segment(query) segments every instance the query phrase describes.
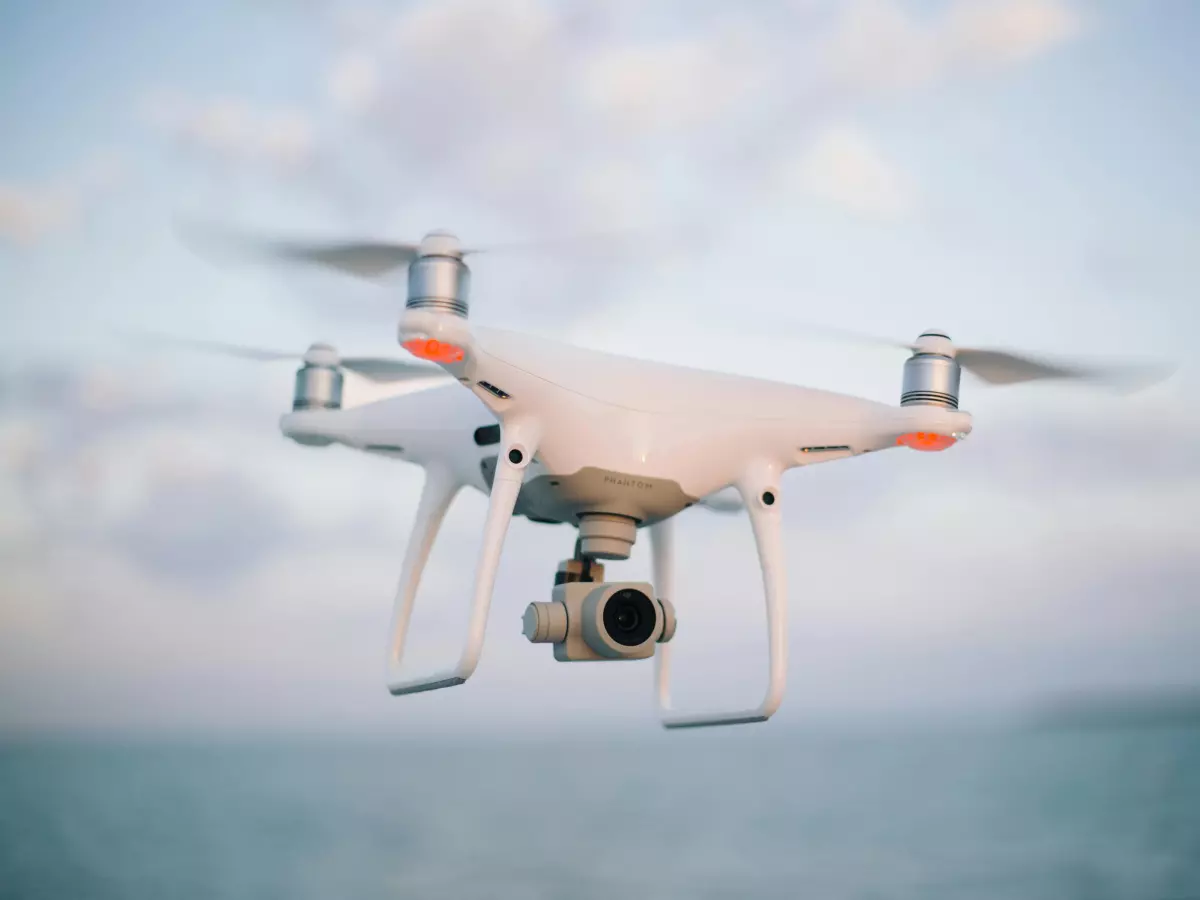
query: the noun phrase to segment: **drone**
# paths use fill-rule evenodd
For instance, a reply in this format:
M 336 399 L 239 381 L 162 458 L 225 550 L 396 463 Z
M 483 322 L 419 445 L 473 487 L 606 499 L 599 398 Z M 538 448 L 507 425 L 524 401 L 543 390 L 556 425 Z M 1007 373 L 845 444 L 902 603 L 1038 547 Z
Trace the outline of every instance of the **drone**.
M 479 326 L 470 320 L 470 250 L 448 231 L 432 231 L 417 243 L 275 240 L 225 232 L 224 245 L 277 260 L 321 266 L 373 280 L 407 267 L 407 295 L 396 336 L 409 358 L 341 357 L 331 344 L 316 343 L 301 355 L 189 341 L 195 345 L 262 360 L 299 359 L 292 409 L 278 422 L 284 436 L 304 446 L 342 445 L 419 464 L 425 476 L 395 598 L 386 655 L 386 685 L 393 696 L 462 686 L 479 666 L 499 561 L 512 518 L 578 529 L 573 557 L 559 562 L 549 600 L 530 602 L 522 617 L 522 632 L 531 643 L 551 644 L 558 662 L 654 660 L 656 705 L 661 724 L 670 729 L 765 722 L 781 707 L 787 678 L 787 567 L 782 531 L 782 476 L 787 470 L 895 448 L 941 453 L 971 435 L 973 415 L 959 408 L 961 373 L 965 370 L 985 383 L 1003 385 L 1051 379 L 1098 380 L 1119 377 L 1121 372 L 1046 361 L 1007 351 L 957 346 L 943 330 L 927 329 L 913 341 L 884 342 L 907 351 L 898 405 L 769 380 L 601 352 L 530 334 Z M 671 647 L 677 633 L 675 519 L 690 507 L 748 515 L 760 564 L 766 609 L 768 687 L 758 705 L 734 710 L 677 711 L 670 700 Z M 489 497 L 465 637 L 458 661 L 439 671 L 412 675 L 403 667 L 406 638 L 423 571 L 449 507 L 465 488 Z M 628 559 L 640 533 L 647 534 L 652 560 L 650 582 L 605 582 L 604 563 Z M 354 405 L 342 403 L 346 371 L 389 387 L 389 397 Z

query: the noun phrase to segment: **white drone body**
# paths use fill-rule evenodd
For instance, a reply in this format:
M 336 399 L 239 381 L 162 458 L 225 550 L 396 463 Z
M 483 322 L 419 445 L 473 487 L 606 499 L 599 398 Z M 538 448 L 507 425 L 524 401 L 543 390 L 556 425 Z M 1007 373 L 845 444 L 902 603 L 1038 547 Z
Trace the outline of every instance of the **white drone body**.
M 390 390 L 388 397 L 351 406 L 318 404 L 307 406 L 298 394 L 296 408 L 282 417 L 279 423 L 282 434 L 303 445 L 320 446 L 335 444 L 415 464 L 426 470 L 437 468 L 447 470 L 457 484 L 489 495 L 502 431 L 493 413 L 471 393 L 462 390 L 454 378 L 431 366 L 428 371 L 403 380 Z M 742 505 L 736 494 L 726 489 L 701 498 L 696 505 L 720 512 L 741 511 Z M 515 514 L 537 522 L 552 524 L 575 524 L 575 519 L 536 514 L 539 506 L 518 504 Z M 546 472 L 537 459 L 529 466 L 527 481 Z
M 618 584 L 582 599 L 589 587 L 555 588 L 555 602 L 531 605 L 525 616 L 525 634 L 533 642 L 555 642 L 559 659 L 644 658 L 654 646 L 657 703 L 663 724 L 671 728 L 767 721 L 784 697 L 787 666 L 787 569 L 781 530 L 781 475 L 788 469 L 900 446 L 942 451 L 972 432 L 972 417 L 957 407 L 960 370 L 967 368 L 994 384 L 1084 374 L 997 351 L 956 348 L 946 335 L 931 330 L 909 345 L 899 406 L 771 381 L 619 356 L 518 333 L 474 326 L 469 320 L 467 253 L 450 234 L 431 233 L 418 245 L 354 244 L 320 247 L 274 246 L 274 253 L 371 276 L 408 264 L 408 298 L 398 326 L 399 343 L 430 366 L 382 360 L 338 360 L 331 347 L 313 346 L 297 376 L 296 409 L 281 420 L 283 433 L 302 443 L 340 443 L 409 460 L 424 467 L 426 475 L 396 597 L 387 658 L 387 687 L 396 696 L 466 683 L 480 662 L 496 572 L 511 517 L 578 526 L 577 560 L 587 570 L 595 560 L 627 559 L 641 529 L 647 531 L 652 550 L 653 629 L 642 632 L 639 647 L 604 645 L 602 607 Z M 768 638 L 767 688 L 760 702 L 741 709 L 680 714 L 670 707 L 670 643 L 675 635 L 674 516 L 695 504 L 723 511 L 747 509 L 762 571 Z M 402 670 L 405 640 L 422 572 L 445 514 L 459 490 L 470 487 L 490 495 L 464 646 L 457 662 L 443 670 L 417 676 Z M 339 366 L 405 384 L 389 399 L 342 409 Z M 589 650 L 579 638 L 579 615 L 592 616 Z

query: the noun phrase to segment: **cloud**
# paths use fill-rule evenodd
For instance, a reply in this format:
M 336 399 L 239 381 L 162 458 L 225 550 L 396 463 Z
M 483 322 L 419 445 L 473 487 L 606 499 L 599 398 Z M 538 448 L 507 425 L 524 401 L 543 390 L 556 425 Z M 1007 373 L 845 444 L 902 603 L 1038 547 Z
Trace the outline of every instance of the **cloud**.
M 156 368 L 129 364 L 110 366 L 46 360 L 22 365 L 9 364 L 0 385 L 0 485 L 21 514 L 9 522 L 0 550 L 12 553 L 39 552 L 58 540 L 96 540 L 118 532 L 130 498 L 156 479 L 170 479 L 197 472 L 202 453 L 192 449 L 246 430 L 257 421 L 268 421 L 273 411 L 259 407 L 253 393 L 245 392 L 235 398 L 205 397 L 186 392 Z
M 1200 474 L 1200 420 L 1163 404 L 1130 405 L 1127 409 L 1103 407 L 1091 414 L 1031 412 L 1020 419 L 1012 417 L 977 424 L 976 431 L 960 448 L 952 464 L 976 467 L 1010 490 L 1039 494 L 1049 491 L 1086 489 L 1103 484 L 1108 491 L 1158 489 L 1165 485 L 1183 483 Z
M 598 48 L 582 61 L 579 76 L 582 97 L 589 107 L 619 133 L 641 137 L 661 133 L 674 134 L 708 126 L 728 116 L 738 101 L 765 87 L 768 74 L 762 54 L 764 37 L 749 23 L 732 21 L 722 28 L 670 40 L 618 43 Z
M 331 21 L 322 12 L 312 23 L 331 36 L 323 74 L 324 95 L 335 109 L 361 116 L 358 131 L 345 134 L 346 121 L 337 121 L 342 146 L 375 142 L 402 168 L 451 177 L 483 201 L 510 202 L 509 193 L 490 195 L 491 178 L 500 167 L 491 157 L 492 150 L 511 160 L 517 135 L 530 163 L 520 175 L 520 195 L 539 205 L 595 164 L 623 160 L 648 137 L 686 140 L 693 151 L 714 138 L 727 138 L 731 125 L 748 126 L 743 139 L 756 146 L 788 107 L 800 113 L 785 122 L 793 137 L 822 122 L 831 101 L 846 104 L 978 70 L 1013 65 L 1047 51 L 1078 33 L 1079 17 L 1061 0 L 957 0 L 924 17 L 897 0 L 863 0 L 790 10 L 790 18 L 772 3 L 752 11 L 680 7 L 687 14 L 683 27 L 662 35 L 646 29 L 645 13 L 634 4 L 614 4 L 582 13 L 537 0 L 449 0 L 437 3 L 355 7 Z M 144 104 L 149 120 L 219 154 L 264 155 L 253 137 L 277 115 L 288 115 L 289 148 L 321 143 L 320 110 L 285 114 L 259 109 L 237 99 L 198 102 L 161 92 Z M 307 121 L 308 142 L 301 138 L 301 119 Z
M 85 158 L 75 167 L 44 184 L 0 183 L 0 242 L 29 247 L 55 235 L 65 233 L 80 225 L 84 217 L 95 209 L 122 183 L 124 168 L 120 157 L 110 152 L 97 152 Z
M 992 67 L 1023 62 L 1077 36 L 1083 28 L 1083 18 L 1071 7 L 1055 0 L 972 0 L 953 6 L 940 33 L 941 54 L 948 68 L 960 64 L 966 67 Z
M 292 172 L 305 169 L 312 163 L 316 150 L 316 139 L 312 119 L 305 112 L 293 109 L 264 108 L 238 97 L 192 98 L 177 92 L 158 90 L 145 95 L 140 102 L 140 114 L 145 122 L 187 151 L 196 152 L 226 162 L 265 168 L 269 171 Z
M 722 4 L 679 4 L 650 14 L 644 5 L 618 2 L 580 9 L 536 0 L 447 0 L 402 5 L 361 4 L 338 11 L 298 8 L 292 14 L 310 27 L 325 54 L 311 77 L 319 102 L 290 114 L 288 126 L 267 127 L 276 113 L 243 100 L 161 98 L 147 108 L 163 133 L 175 136 L 190 163 L 214 163 L 218 174 L 202 202 L 224 212 L 243 202 L 251 175 L 290 208 L 303 205 L 324 231 L 415 238 L 434 227 L 450 227 L 468 240 L 498 242 L 637 227 L 681 229 L 704 221 L 715 243 L 731 221 L 730 211 L 775 195 L 781 168 L 799 189 L 869 216 L 894 220 L 911 209 L 918 187 L 861 132 L 845 126 L 882 97 L 1019 64 L 1069 39 L 1076 17 L 1063 1 L 1019 0 L 1004 4 L 957 0 L 921 14 L 913 4 L 875 0 L 817 4 L 770 3 L 739 10 Z M 554 328 L 675 261 L 624 251 L 598 259 L 546 253 L 533 264 L 488 259 L 489 309 L 512 326 L 535 322 Z M 299 275 L 279 275 L 284 290 L 312 294 Z M 326 279 L 324 294 L 357 289 Z
M 335 106 L 352 113 L 365 114 L 375 102 L 380 88 L 380 75 L 377 59 L 363 52 L 351 52 L 343 55 L 334 62 L 327 76 L 326 90 L 329 98 Z
M 940 13 L 923 18 L 910 12 L 910 6 L 891 0 L 854 0 L 842 7 L 841 15 L 821 53 L 823 71 L 833 84 L 852 91 L 882 94 L 927 87 L 962 74 L 986 72 L 1027 61 L 1076 36 L 1081 30 L 1081 19 L 1071 6 L 1059 0 L 961 0 L 944 5 Z
M 292 540 L 299 545 L 284 507 L 249 479 L 237 473 L 217 470 L 203 473 L 180 473 L 158 478 L 148 486 L 132 510 L 104 532 L 105 543 L 119 547 L 145 570 L 201 587 L 211 584 L 219 586 L 257 564 Z
M 13 242 L 31 244 L 54 232 L 62 229 L 73 220 L 75 212 L 74 197 L 61 187 L 40 190 L 16 185 L 0 185 L 0 237 Z
M 757 174 L 788 173 L 791 187 L 866 215 L 897 219 L 920 205 L 921 194 L 865 124 L 875 102 L 1023 64 L 1070 39 L 1077 19 L 1064 3 L 942 3 L 930 14 L 901 3 L 764 4 L 736 12 L 724 4 L 682 4 L 670 30 L 641 3 L 598 4 L 581 14 L 561 5 L 453 1 L 380 7 L 322 33 L 329 51 L 310 79 L 320 105 L 278 108 L 235 96 L 165 94 L 146 102 L 145 119 L 187 165 L 215 163 L 211 204 L 228 207 L 254 178 L 290 199 L 312 188 L 324 232 L 382 226 L 407 238 L 444 223 L 480 240 L 651 222 L 727 198 Z M 15 676 L 0 702 L 3 721 L 253 724 L 310 723 L 407 728 L 493 718 L 648 717 L 651 666 L 561 667 L 516 628 L 524 603 L 545 597 L 555 562 L 570 551 L 572 532 L 516 522 L 506 546 L 484 662 L 469 687 L 399 702 L 382 691 L 382 643 L 420 473 L 338 448 L 293 448 L 274 429 L 288 394 L 260 398 L 243 389 L 203 396 L 167 390 L 160 372 L 47 366 L 6 377 L 0 436 L 1 665 Z M 1197 634 L 1190 520 L 1196 493 L 1196 434 L 1154 412 L 1131 422 L 983 421 L 970 441 L 937 459 L 902 451 L 790 473 L 784 488 L 792 601 L 792 689 L 784 716 L 814 704 L 907 703 L 1000 695 L 1018 680 L 1119 678 L 1136 671 L 1185 672 L 1194 656 L 1182 643 Z M 746 521 L 694 513 L 681 518 L 680 700 L 754 700 L 763 675 L 760 577 Z M 511 299 L 568 314 L 619 288 L 645 282 L 645 270 L 568 265 L 550 257 L 511 261 L 482 255 L 478 312 L 502 318 Z M 442 664 L 457 653 L 485 500 L 474 495 L 454 514 L 429 570 L 414 636 L 414 664 Z M 630 563 L 609 569 L 624 578 L 648 574 L 644 538 Z M 658 353 L 644 308 L 629 310 L 650 354 Z M 751 143 L 764 165 L 744 167 L 726 150 Z M 394 305 L 370 305 L 394 329 Z
M 832 125 L 820 131 L 794 162 L 784 170 L 783 179 L 786 186 L 816 198 L 839 205 L 857 214 L 884 220 L 895 220 L 909 213 L 914 202 L 914 189 L 905 175 L 889 161 L 862 131 L 850 125 Z

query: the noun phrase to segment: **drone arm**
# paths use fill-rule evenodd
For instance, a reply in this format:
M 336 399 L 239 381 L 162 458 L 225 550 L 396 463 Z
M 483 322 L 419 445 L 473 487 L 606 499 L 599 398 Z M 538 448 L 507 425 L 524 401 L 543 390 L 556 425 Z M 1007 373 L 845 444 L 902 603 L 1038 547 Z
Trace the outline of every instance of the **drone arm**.
M 786 684 L 787 653 L 786 586 L 782 539 L 778 482 L 779 470 L 773 466 L 762 465 L 754 467 L 737 485 L 750 517 L 762 570 L 766 599 L 769 665 L 768 688 L 762 701 L 757 708 L 722 712 L 682 714 L 673 712 L 670 703 L 670 643 L 658 644 L 655 671 L 657 705 L 663 725 L 667 728 L 679 728 L 739 724 L 766 721 L 776 712 L 782 701 Z M 652 550 L 652 575 L 657 594 L 674 602 L 674 523 L 669 519 L 650 527 Z
M 453 497 L 461 487 L 447 475 L 434 470 L 430 471 L 418 511 L 417 524 L 410 541 L 395 607 L 388 664 L 388 689 L 394 695 L 422 692 L 462 684 L 473 674 L 481 656 L 495 578 L 504 541 L 523 479 L 523 471 L 536 448 L 528 428 L 510 427 L 504 437 L 491 492 L 480 557 L 478 562 L 466 640 L 459 661 L 453 668 L 418 678 L 399 678 L 399 672 L 407 630 L 418 583 L 438 529 Z M 514 463 L 508 454 L 515 450 L 519 452 L 519 462 Z

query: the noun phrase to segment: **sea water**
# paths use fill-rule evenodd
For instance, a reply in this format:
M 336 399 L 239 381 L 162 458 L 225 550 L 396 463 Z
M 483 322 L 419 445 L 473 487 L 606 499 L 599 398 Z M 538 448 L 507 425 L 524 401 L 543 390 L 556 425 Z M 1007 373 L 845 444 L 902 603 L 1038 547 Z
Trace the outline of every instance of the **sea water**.
M 189 740 L 9 740 L 0 751 L 0 898 L 91 900 L 267 898 L 493 898 L 772 898 L 940 900 L 1200 900 L 1200 728 L 908 730 L 901 733 L 793 734 L 766 725 L 710 731 L 524 738 Z

